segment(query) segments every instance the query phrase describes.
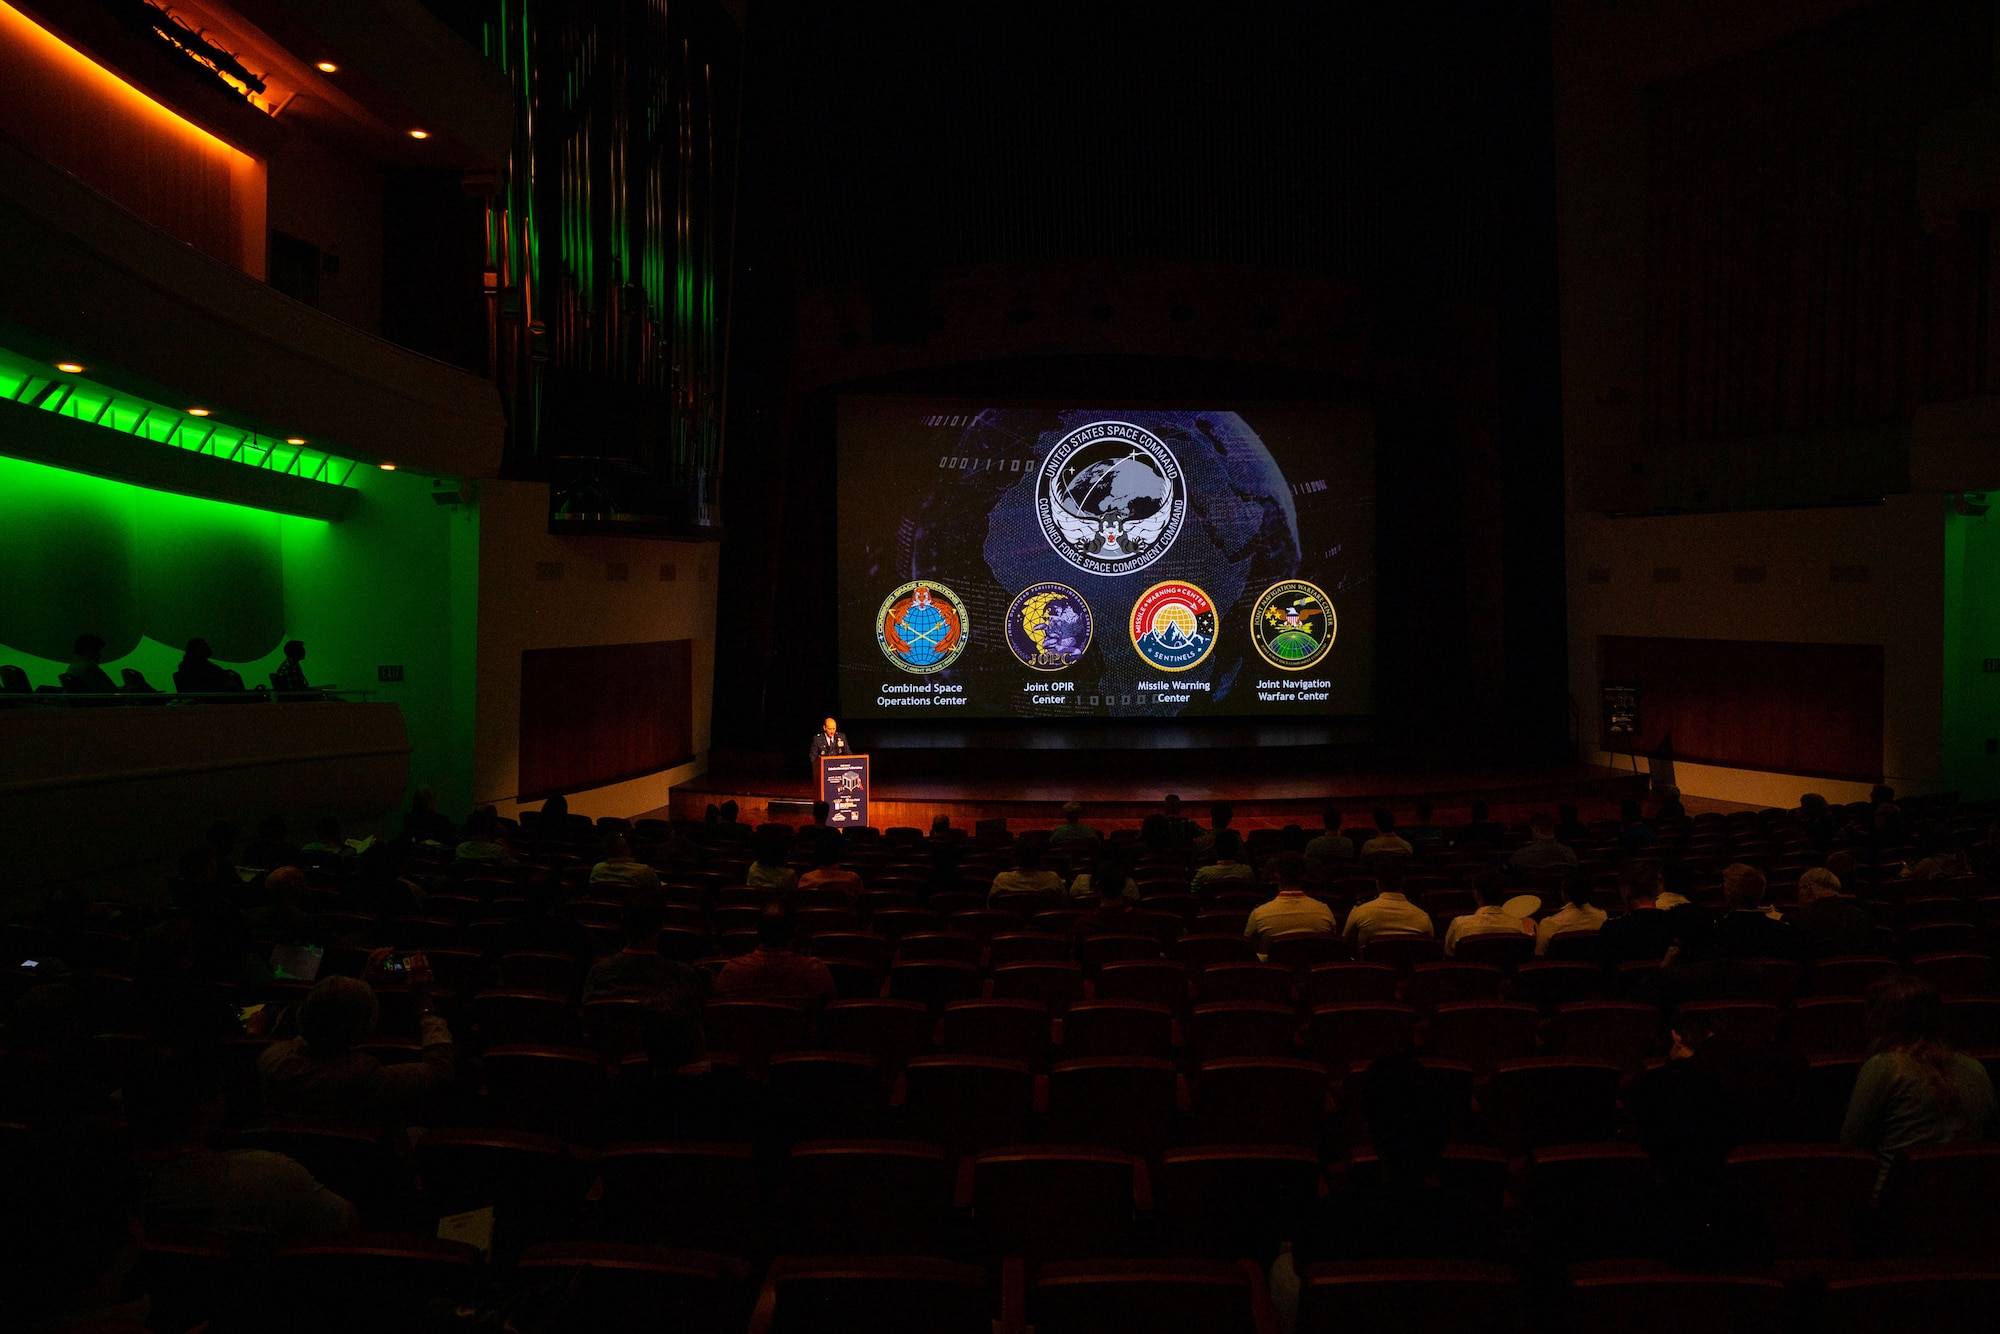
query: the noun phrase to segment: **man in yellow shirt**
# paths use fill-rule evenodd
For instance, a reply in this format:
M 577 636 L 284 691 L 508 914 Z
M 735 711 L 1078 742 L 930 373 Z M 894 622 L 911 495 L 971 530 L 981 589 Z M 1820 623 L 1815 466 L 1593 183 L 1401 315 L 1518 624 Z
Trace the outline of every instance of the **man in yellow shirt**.
M 1412 934 L 1434 937 L 1435 929 L 1429 913 L 1412 903 L 1400 892 L 1401 874 L 1401 858 L 1389 857 L 1376 866 L 1378 893 L 1374 899 L 1356 906 L 1349 914 L 1343 933 L 1359 952 L 1377 933 Z
M 1305 859 L 1297 852 L 1286 852 L 1273 857 L 1268 866 L 1278 888 L 1273 898 L 1251 910 L 1247 919 L 1244 933 L 1262 957 L 1272 937 L 1290 932 L 1311 931 L 1332 935 L 1338 924 L 1334 912 L 1327 904 L 1306 895 L 1303 889 Z

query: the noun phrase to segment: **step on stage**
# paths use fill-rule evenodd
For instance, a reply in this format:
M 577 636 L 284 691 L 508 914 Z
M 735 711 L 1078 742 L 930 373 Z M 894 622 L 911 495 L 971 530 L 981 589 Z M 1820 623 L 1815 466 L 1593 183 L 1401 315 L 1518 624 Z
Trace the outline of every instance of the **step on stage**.
M 1463 823 L 1472 801 L 1487 801 L 1496 817 L 1512 822 L 1566 800 L 1589 805 L 1585 819 L 1616 815 L 1616 800 L 1643 792 L 1644 778 L 1629 771 L 1589 765 L 1418 770 L 1367 764 L 1332 747 L 1157 751 L 873 750 L 871 824 L 927 828 L 936 814 L 948 815 L 954 826 L 969 829 L 980 820 L 1006 818 L 1018 830 L 1053 823 L 1068 799 L 1085 803 L 1087 820 L 1109 826 L 1133 825 L 1161 809 L 1161 797 L 1170 792 L 1180 795 L 1191 818 L 1204 821 L 1207 805 L 1230 802 L 1239 828 L 1301 826 L 1317 829 L 1325 802 L 1337 802 L 1349 824 L 1364 822 L 1376 807 L 1393 808 L 1406 823 L 1417 800 L 1431 800 L 1439 823 Z M 716 753 L 707 774 L 673 788 L 666 815 L 699 820 L 709 805 L 735 800 L 743 821 L 800 823 L 814 798 L 802 748 L 799 757 Z

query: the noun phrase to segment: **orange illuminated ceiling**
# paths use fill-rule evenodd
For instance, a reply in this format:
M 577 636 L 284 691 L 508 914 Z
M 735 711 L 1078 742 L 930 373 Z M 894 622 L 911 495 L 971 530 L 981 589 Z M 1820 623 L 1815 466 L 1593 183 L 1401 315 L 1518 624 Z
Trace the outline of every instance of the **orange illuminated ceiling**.
M 81 180 L 145 220 L 193 246 L 258 277 L 263 277 L 265 240 L 265 175 L 262 163 L 165 106 L 0 0 L 0 126 L 34 153 Z

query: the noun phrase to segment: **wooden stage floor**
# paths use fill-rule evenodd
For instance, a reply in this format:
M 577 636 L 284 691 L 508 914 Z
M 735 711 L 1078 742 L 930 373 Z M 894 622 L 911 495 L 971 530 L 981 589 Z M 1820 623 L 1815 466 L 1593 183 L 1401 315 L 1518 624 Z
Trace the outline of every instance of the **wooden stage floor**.
M 1474 800 L 1487 801 L 1496 818 L 1512 821 L 1565 800 L 1589 806 L 1586 819 L 1615 815 L 1619 798 L 1642 791 L 1643 778 L 1623 770 L 1587 765 L 1476 769 L 1412 769 L 1359 766 L 1324 748 L 1271 748 L 1262 750 L 1145 752 L 887 751 L 872 755 L 871 824 L 926 827 L 938 813 L 967 828 L 981 819 L 1006 818 L 1023 828 L 1054 822 L 1068 799 L 1086 804 L 1086 819 L 1108 827 L 1131 825 L 1160 810 L 1164 794 L 1178 793 L 1190 817 L 1205 822 L 1207 805 L 1222 800 L 1234 806 L 1237 827 L 1317 826 L 1326 802 L 1339 802 L 1349 823 L 1362 823 L 1375 808 L 1388 807 L 1407 823 L 1418 799 L 1431 800 L 1438 823 L 1463 823 Z M 711 772 L 672 789 L 669 806 L 653 816 L 700 819 L 708 805 L 734 799 L 745 822 L 799 822 L 813 797 L 803 760 L 724 756 L 713 759 Z

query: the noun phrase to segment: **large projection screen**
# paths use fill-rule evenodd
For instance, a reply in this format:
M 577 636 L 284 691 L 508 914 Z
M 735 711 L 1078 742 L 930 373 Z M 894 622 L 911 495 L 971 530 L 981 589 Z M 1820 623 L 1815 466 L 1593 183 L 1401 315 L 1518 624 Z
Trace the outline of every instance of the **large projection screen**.
M 1373 418 L 1361 405 L 1074 406 L 848 395 L 838 405 L 839 688 L 844 715 L 856 718 L 1322 717 L 1371 715 L 1375 704 Z

